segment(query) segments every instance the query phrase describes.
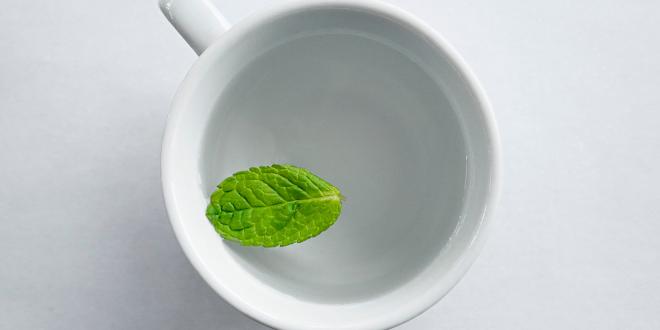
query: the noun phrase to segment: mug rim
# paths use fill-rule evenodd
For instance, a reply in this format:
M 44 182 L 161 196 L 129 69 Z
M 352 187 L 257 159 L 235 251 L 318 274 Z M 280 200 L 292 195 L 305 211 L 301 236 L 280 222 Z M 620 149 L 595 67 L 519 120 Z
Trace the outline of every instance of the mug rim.
M 490 161 L 488 168 L 490 177 L 489 188 L 483 208 L 484 212 L 468 246 L 463 250 L 455 266 L 447 271 L 447 279 L 443 286 L 437 285 L 432 296 L 408 302 L 412 307 L 369 324 L 362 323 L 353 327 L 393 327 L 403 323 L 419 315 L 431 307 L 451 290 L 469 269 L 478 256 L 492 226 L 493 211 L 499 194 L 500 174 L 500 145 L 496 122 L 489 102 L 480 84 L 463 59 L 443 37 L 420 19 L 393 5 L 371 0 L 297 0 L 263 10 L 244 19 L 226 32 L 235 35 L 244 34 L 274 17 L 295 11 L 308 9 L 341 8 L 359 10 L 368 14 L 383 15 L 414 30 L 427 38 L 429 42 L 442 51 L 464 79 L 478 106 L 486 131 Z M 219 52 L 223 52 L 222 44 L 226 38 L 221 37 L 206 50 L 193 65 L 178 88 L 172 103 L 164 134 L 161 155 L 161 177 L 165 202 L 168 215 L 178 241 L 188 259 L 208 284 L 224 299 L 246 315 L 261 323 L 279 328 L 298 329 L 302 326 L 294 320 L 284 320 L 273 317 L 247 303 L 217 280 L 194 249 L 188 236 L 184 235 L 182 222 L 174 205 L 174 193 L 171 186 L 167 184 L 173 171 L 169 154 L 174 136 L 173 132 L 186 107 L 184 101 L 199 81 L 198 77 L 205 71 L 204 64 L 212 62 Z

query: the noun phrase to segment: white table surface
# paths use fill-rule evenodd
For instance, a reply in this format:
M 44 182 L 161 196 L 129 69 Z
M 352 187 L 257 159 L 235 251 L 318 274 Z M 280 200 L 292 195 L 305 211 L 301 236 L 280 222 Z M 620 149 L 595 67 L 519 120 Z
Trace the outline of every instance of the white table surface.
M 456 288 L 436 306 L 399 329 L 660 329 L 660 1 L 623 1 L 470 1 L 400 0 L 394 2 L 429 22 L 460 51 L 479 77 L 491 99 L 500 128 L 503 147 L 503 189 L 494 230 L 480 258 Z M 185 258 L 167 221 L 159 179 L 160 142 L 171 97 L 195 57 L 158 11 L 155 0 L 92 1 L 88 0 L 1 0 L 0 13 L 0 329 L 265 329 L 224 302 L 205 284 Z M 262 0 L 218 2 L 230 20 L 236 20 L 263 5 Z

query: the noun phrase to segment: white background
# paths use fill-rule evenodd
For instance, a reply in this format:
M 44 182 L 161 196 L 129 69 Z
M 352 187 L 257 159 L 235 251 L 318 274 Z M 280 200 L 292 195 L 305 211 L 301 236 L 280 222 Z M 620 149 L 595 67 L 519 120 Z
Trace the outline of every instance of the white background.
M 480 258 L 456 288 L 436 306 L 399 329 L 660 329 L 660 1 L 633 1 L 469 1 L 401 0 L 392 2 L 426 20 L 460 51 L 482 82 L 492 102 L 501 133 L 503 149 L 503 185 L 496 226 Z M 184 258 L 167 220 L 159 180 L 160 141 L 171 97 L 196 57 L 159 13 L 155 0 L 0 0 L 0 329 L 265 329 L 227 304 L 208 287 Z M 265 5 L 264 1 L 216 1 L 232 22 Z

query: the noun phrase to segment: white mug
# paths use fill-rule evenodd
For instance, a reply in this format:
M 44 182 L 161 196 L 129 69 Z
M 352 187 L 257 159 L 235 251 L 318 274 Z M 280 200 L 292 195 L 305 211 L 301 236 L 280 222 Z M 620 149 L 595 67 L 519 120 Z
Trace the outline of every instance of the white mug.
M 231 26 L 207 0 L 161 0 L 161 8 L 172 24 L 200 56 L 181 85 L 173 101 L 164 138 L 162 156 L 162 180 L 167 209 L 176 235 L 189 260 L 213 289 L 242 312 L 269 326 L 287 329 L 379 329 L 393 327 L 422 313 L 445 295 L 456 284 L 475 259 L 489 229 L 498 186 L 499 148 L 495 122 L 485 95 L 462 59 L 437 33 L 416 18 L 390 5 L 371 1 L 332 0 L 292 2 L 259 12 Z M 302 243 L 280 248 L 244 247 L 221 239 L 204 216 L 209 195 L 223 178 L 252 166 L 287 163 L 307 168 L 337 186 L 346 197 L 341 217 L 325 233 Z

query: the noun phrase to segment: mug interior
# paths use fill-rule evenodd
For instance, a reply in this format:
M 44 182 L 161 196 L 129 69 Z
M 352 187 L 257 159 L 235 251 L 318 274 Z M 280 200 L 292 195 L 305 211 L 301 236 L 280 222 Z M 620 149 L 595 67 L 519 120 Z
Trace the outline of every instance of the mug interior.
M 346 303 L 367 299 L 390 291 L 420 272 L 446 244 L 460 220 L 466 177 L 466 149 L 458 119 L 445 96 L 431 77 L 410 58 L 389 45 L 349 31 L 315 31 L 283 42 L 261 54 L 235 76 L 220 96 L 206 127 L 199 168 L 205 196 L 210 195 L 221 180 L 234 172 L 254 166 L 282 163 L 305 167 L 337 186 L 346 198 L 340 219 L 322 235 L 302 243 L 282 248 L 267 249 L 242 246 L 226 242 L 234 258 L 261 280 L 282 291 L 300 298 L 327 303 Z
M 377 317 L 384 319 L 383 312 L 406 309 L 399 306 L 407 301 L 420 301 L 413 313 L 419 313 L 423 300 L 437 299 L 455 283 L 457 269 L 477 233 L 484 216 L 492 172 L 489 134 L 481 102 L 451 57 L 419 31 L 397 17 L 348 6 L 320 6 L 286 11 L 237 27 L 201 56 L 178 95 L 171 120 L 172 144 L 164 148 L 164 184 L 173 196 L 167 204 L 175 204 L 177 234 L 197 268 L 216 289 L 241 301 L 239 305 L 261 310 L 262 319 L 295 319 L 306 327 L 322 325 L 335 328 Z M 221 240 L 204 216 L 205 205 L 216 184 L 234 172 L 254 166 L 283 162 L 307 168 L 337 186 L 346 197 L 339 221 L 320 236 L 292 246 L 268 249 L 242 246 Z M 430 289 L 444 281 L 442 288 Z

